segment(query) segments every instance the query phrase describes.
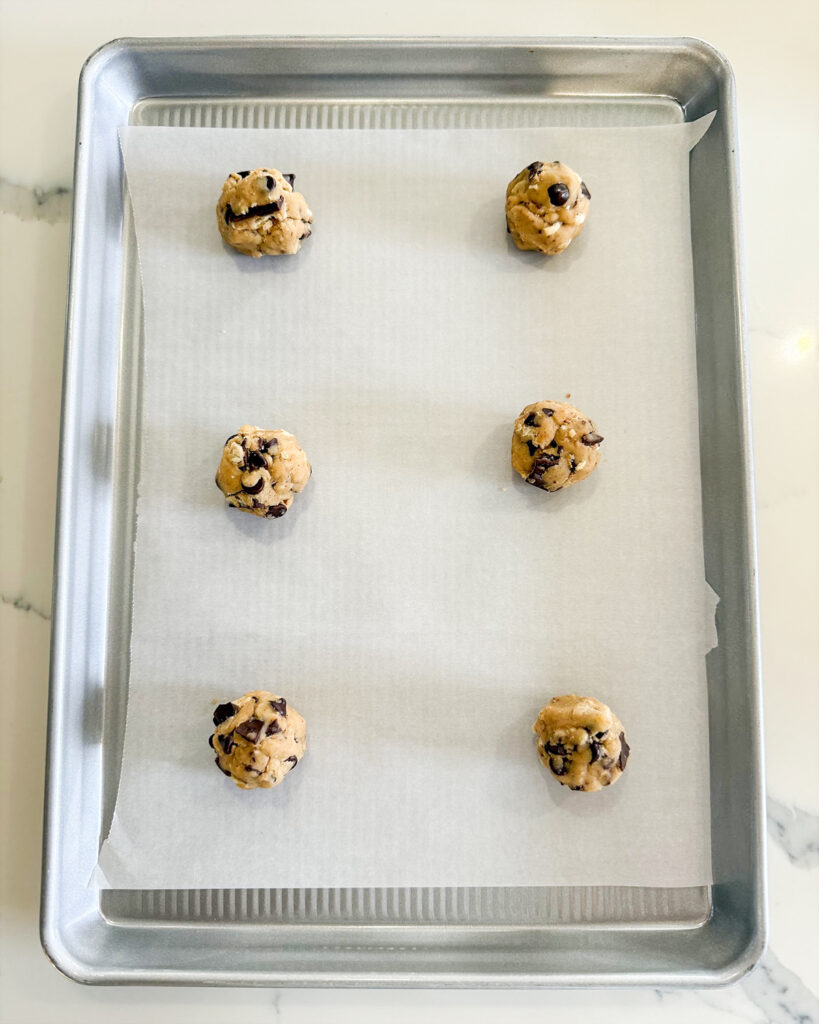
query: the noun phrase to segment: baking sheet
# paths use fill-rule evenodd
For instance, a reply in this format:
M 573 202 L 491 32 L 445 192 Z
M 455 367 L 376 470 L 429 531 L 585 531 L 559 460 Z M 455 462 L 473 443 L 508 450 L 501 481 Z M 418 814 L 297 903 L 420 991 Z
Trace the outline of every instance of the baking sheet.
M 145 303 L 145 368 L 129 707 L 120 789 L 112 827 L 100 855 L 99 883 L 119 888 L 405 885 L 696 885 L 710 882 L 707 729 L 704 654 L 713 644 L 713 599 L 703 580 L 687 155 L 706 123 L 657 128 L 366 132 L 124 129 L 122 137 L 141 258 Z M 272 792 L 240 792 L 215 771 L 206 741 L 212 704 L 260 685 L 283 693 L 308 719 L 309 755 L 288 783 Z M 585 797 L 562 790 L 538 765 L 529 726 L 539 707 L 557 692 L 590 692 L 611 704 L 625 723 L 633 752 L 627 774 L 611 791 Z M 212 211 L 226 171 L 270 162 L 295 174 L 316 215 L 315 235 L 297 258 L 251 261 L 223 249 Z M 211 480 L 223 439 L 245 421 L 290 429 L 300 438 L 314 467 L 314 478 L 286 518 L 273 524 L 225 510 Z M 514 479 L 507 459 L 512 420 L 525 403 L 570 393 L 606 436 L 601 467 L 581 486 L 549 496 Z M 502 228 L 505 181 L 532 159 L 556 156 L 582 171 L 594 195 L 588 229 L 558 261 L 516 252 Z

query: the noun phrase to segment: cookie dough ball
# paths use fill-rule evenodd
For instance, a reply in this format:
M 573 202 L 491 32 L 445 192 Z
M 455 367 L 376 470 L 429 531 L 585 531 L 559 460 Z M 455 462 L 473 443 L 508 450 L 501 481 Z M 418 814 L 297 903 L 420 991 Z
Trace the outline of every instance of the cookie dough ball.
M 291 505 L 294 495 L 304 489 L 311 475 L 311 467 L 304 452 L 293 435 L 283 430 L 266 430 L 246 425 L 225 441 L 220 463 L 215 478 L 217 485 L 226 496 L 228 506 L 248 512 L 260 517 L 275 518 L 283 516 Z
M 540 758 L 560 783 L 574 790 L 587 792 L 599 790 L 615 782 L 625 770 L 630 750 L 625 738 L 622 724 L 608 706 L 593 698 L 574 695 L 554 697 L 540 712 L 533 728 L 537 738 L 537 747 Z
M 528 483 L 548 491 L 557 491 L 586 478 L 596 467 L 599 461 L 599 446 L 604 439 L 597 431 L 593 423 L 581 411 L 566 403 L 544 401 L 533 403 L 525 407 L 515 422 L 512 442 L 511 459 L 513 468 Z
M 225 242 L 242 253 L 255 257 L 264 255 L 293 254 L 299 251 L 302 240 L 310 236 L 313 216 L 303 196 L 293 189 L 295 175 L 282 173 L 275 169 L 261 168 L 250 171 L 232 172 L 224 184 L 217 206 L 218 229 Z
M 214 710 L 213 721 L 216 728 L 208 740 L 216 755 L 216 763 L 222 772 L 230 777 L 243 789 L 271 788 L 279 784 L 298 764 L 306 750 L 306 728 L 304 719 L 284 698 L 265 691 L 251 691 L 234 701 L 221 704 Z
M 505 204 L 507 227 L 517 248 L 551 255 L 561 253 L 583 229 L 588 213 L 591 195 L 585 184 L 573 170 L 559 161 L 548 163 L 535 161 L 517 175 L 508 185 Z

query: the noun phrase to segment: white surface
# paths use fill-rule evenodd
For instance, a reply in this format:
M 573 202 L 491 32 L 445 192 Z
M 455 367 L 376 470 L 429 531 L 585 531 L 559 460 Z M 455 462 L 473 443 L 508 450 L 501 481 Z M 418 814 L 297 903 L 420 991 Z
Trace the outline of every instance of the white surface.
M 819 509 L 817 296 L 819 213 L 817 202 L 819 13 L 813 0 L 784 0 L 774 8 L 750 8 L 747 2 L 698 0 L 674 6 L 635 0 L 544 3 L 517 10 L 485 0 L 468 4 L 424 1 L 401 6 L 370 2 L 227 6 L 217 0 L 172 4 L 151 0 L 137 8 L 98 0 L 80 0 L 72 5 L 45 0 L 35 9 L 5 2 L 0 13 L 0 211 L 0 419 L 4 444 L 0 454 L 0 639 L 3 706 L 37 719 L 45 710 L 55 481 L 50 455 L 57 439 L 68 230 L 64 189 L 70 188 L 77 72 L 91 49 L 114 36 L 231 33 L 364 33 L 699 35 L 722 49 L 732 62 L 737 78 L 758 506 L 769 801 L 771 947 L 758 971 L 729 990 L 710 992 L 348 992 L 82 988 L 61 977 L 44 959 L 37 937 L 41 811 L 44 753 L 41 729 L 30 731 L 22 765 L 16 745 L 2 744 L 0 891 L 0 1020 L 5 1024 L 181 1024 L 190 1020 L 208 1024 L 243 1015 L 288 1024 L 361 1024 L 384 1021 L 456 1024 L 598 1016 L 631 1024 L 749 1021 L 756 1024 L 819 1020 L 819 946 L 817 939 L 819 845 L 815 745 L 807 739 L 819 735 L 816 677 L 819 662 L 817 532 Z M 771 186 L 785 178 L 799 198 L 785 213 L 771 201 Z M 34 437 L 31 458 L 19 440 Z
M 704 580 L 692 268 L 688 192 L 689 149 L 711 121 L 688 125 L 619 129 L 291 131 L 127 128 L 121 134 L 141 262 L 146 330 L 132 650 L 125 750 L 115 816 L 99 862 L 112 888 L 189 888 L 576 885 L 698 886 L 711 882 L 706 654 L 716 642 L 713 595 Z M 213 705 L 256 687 L 283 694 L 308 720 L 309 752 L 296 774 L 270 796 L 242 793 L 215 770 L 205 741 Z M 613 706 L 625 725 L 633 753 L 625 777 L 606 794 L 583 799 L 552 783 L 536 761 L 531 722 L 552 695 L 577 688 Z M 257 262 L 226 250 L 214 222 L 214 199 L 228 168 L 260 165 L 272 151 L 278 165 L 295 170 L 316 217 L 313 237 L 297 258 Z M 269 523 L 226 509 L 211 480 L 224 438 L 245 421 L 293 430 L 313 462 L 313 478 L 284 521 Z M 589 225 L 557 268 L 509 242 L 500 210 L 506 182 L 533 155 L 549 152 L 580 168 L 594 195 Z M 569 387 L 605 436 L 600 469 L 584 484 L 550 497 L 520 481 L 508 463 L 512 419 L 532 400 L 561 400 Z M 652 200 L 636 233 L 632 213 L 619 199 L 621 178 Z M 671 461 L 632 441 L 636 425 L 675 452 Z M 669 719 L 686 729 L 686 744 L 656 743 Z M 232 846 L 198 841 L 212 834 L 244 835 L 240 859 Z M 590 839 L 565 857 L 565 830 Z M 626 235 L 634 240 L 613 266 L 609 255 Z M 351 189 L 367 200 L 350 224 Z M 641 281 L 640 317 L 634 316 L 634 280 Z M 627 581 L 629 601 L 611 602 Z M 482 168 L 464 181 L 462 167 Z

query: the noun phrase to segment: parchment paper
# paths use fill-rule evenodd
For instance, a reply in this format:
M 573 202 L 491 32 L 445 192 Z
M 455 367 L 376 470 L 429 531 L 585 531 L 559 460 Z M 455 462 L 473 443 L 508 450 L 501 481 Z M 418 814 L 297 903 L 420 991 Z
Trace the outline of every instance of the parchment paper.
M 426 131 L 122 129 L 144 286 L 145 345 L 130 688 L 121 780 L 113 823 L 101 852 L 97 883 L 119 888 L 578 885 L 685 886 L 710 882 L 708 747 L 704 655 L 714 643 L 714 596 L 704 584 L 688 180 L 689 150 L 708 126 L 703 123 L 652 128 Z M 207 742 L 213 705 L 254 687 L 281 693 L 307 718 L 309 753 L 286 783 L 273 791 L 239 791 L 215 768 Z M 611 704 L 624 723 L 633 752 L 626 774 L 612 789 L 585 796 L 560 787 L 539 764 L 530 727 L 541 705 L 565 691 L 591 695 Z M 298 256 L 252 260 L 227 250 L 217 233 L 214 207 L 227 172 L 266 164 L 294 173 L 315 214 L 315 232 Z M 296 434 L 315 468 L 311 482 L 284 519 L 266 522 L 226 508 L 212 481 L 224 439 L 246 421 Z M 568 392 L 605 436 L 600 467 L 585 483 L 548 495 L 518 480 L 508 463 L 512 420 L 530 400 L 565 400 Z M 557 158 L 582 171 L 593 197 L 587 229 L 565 254 L 552 259 L 516 251 L 503 228 L 506 181 L 531 160 Z

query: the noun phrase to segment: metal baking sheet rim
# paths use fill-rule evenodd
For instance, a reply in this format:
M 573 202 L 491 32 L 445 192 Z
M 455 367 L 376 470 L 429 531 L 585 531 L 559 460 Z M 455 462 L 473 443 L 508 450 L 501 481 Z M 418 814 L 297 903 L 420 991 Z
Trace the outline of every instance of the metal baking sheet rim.
M 560 987 L 586 985 L 704 986 L 730 983 L 752 969 L 764 951 L 767 934 L 761 716 L 755 538 L 747 376 L 742 303 L 733 73 L 726 59 L 706 43 L 693 39 L 431 39 L 237 38 L 214 39 L 115 40 L 93 53 L 84 65 L 79 88 L 56 531 L 41 917 L 42 948 L 58 969 L 76 981 L 101 984 L 148 983 L 232 985 L 380 987 Z M 315 75 L 327 75 L 328 59 L 367 74 L 369 59 L 412 55 L 411 66 L 437 61 L 442 74 L 452 73 L 451 55 L 464 53 L 471 76 L 498 73 L 498 68 L 474 68 L 491 55 L 521 64 L 503 71 L 518 81 L 521 75 L 545 75 L 542 59 L 554 65 L 581 58 L 580 81 L 596 65 L 684 56 L 708 69 L 716 79 L 729 201 L 726 230 L 730 253 L 728 279 L 733 316 L 729 323 L 735 368 L 739 487 L 746 674 L 740 693 L 745 693 L 749 774 L 742 798 L 747 804 L 745 838 L 750 840 L 748 871 L 713 887 L 712 913 L 705 921 L 676 933 L 693 937 L 695 944 L 667 963 L 646 969 L 637 948 L 633 959 L 618 955 L 616 941 L 585 957 L 581 951 L 589 942 L 590 927 L 543 926 L 560 932 L 563 943 L 578 939 L 576 966 L 561 969 L 554 956 L 520 969 L 496 969 L 487 958 L 494 947 L 461 950 L 454 941 L 422 949 L 411 933 L 432 928 L 454 940 L 471 928 L 457 925 L 332 925 L 333 936 L 375 934 L 370 945 L 354 942 L 306 947 L 301 956 L 316 954 L 323 965 L 336 956 L 337 967 L 291 965 L 283 969 L 220 969 L 225 959 L 217 946 L 205 966 L 202 947 L 176 948 L 180 935 L 196 935 L 188 921 L 174 933 L 137 923 L 114 925 L 105 919 L 90 889 L 64 877 L 71 865 L 71 841 L 89 841 L 82 829 L 66 832 L 66 819 L 85 795 L 99 802 L 102 757 L 82 760 L 82 780 L 69 792 L 64 764 L 77 723 L 103 716 L 104 673 L 97 672 L 90 692 L 81 654 L 99 662 L 110 636 L 105 598 L 96 610 L 93 593 L 86 595 L 86 622 L 78 621 L 74 590 L 90 580 L 99 555 L 77 529 L 76 499 L 90 470 L 82 461 L 90 443 L 81 434 L 82 389 L 94 384 L 82 367 L 95 357 L 114 375 L 111 422 L 115 422 L 118 365 L 114 357 L 119 349 L 121 266 L 112 266 L 94 242 L 89 205 L 92 200 L 94 126 L 107 113 L 117 128 L 117 104 L 126 111 L 153 95 L 134 74 L 126 83 L 133 93 L 118 96 L 99 87 L 100 76 L 114 58 L 161 55 L 167 67 L 182 54 L 186 72 L 195 74 L 197 55 L 230 60 L 253 52 L 271 60 L 288 52 L 308 51 L 320 60 Z M 106 947 L 116 930 L 136 933 L 145 955 L 156 940 L 162 949 L 154 964 Z M 96 269 L 103 303 L 98 320 L 99 351 L 93 353 L 82 329 L 89 315 L 88 285 Z M 709 964 L 695 954 L 707 933 L 726 953 Z M 109 524 L 113 513 L 110 484 L 91 490 Z M 90 447 L 110 466 L 111 438 L 93 438 Z M 696 93 L 681 106 L 688 121 L 701 113 Z M 209 930 L 240 934 L 260 927 L 246 922 L 233 929 L 223 923 Z M 635 934 L 628 926 L 590 930 L 622 938 Z M 80 676 L 86 689 L 81 703 L 71 691 L 70 679 Z M 122 224 L 122 196 L 103 190 L 101 198 L 117 207 Z M 488 934 L 517 934 L 521 929 L 488 926 Z M 655 88 L 622 96 L 670 96 Z M 96 846 L 102 812 L 91 821 Z M 446 970 L 448 947 L 460 962 Z M 293 925 L 261 925 L 287 934 Z M 364 965 L 373 952 L 383 958 Z

